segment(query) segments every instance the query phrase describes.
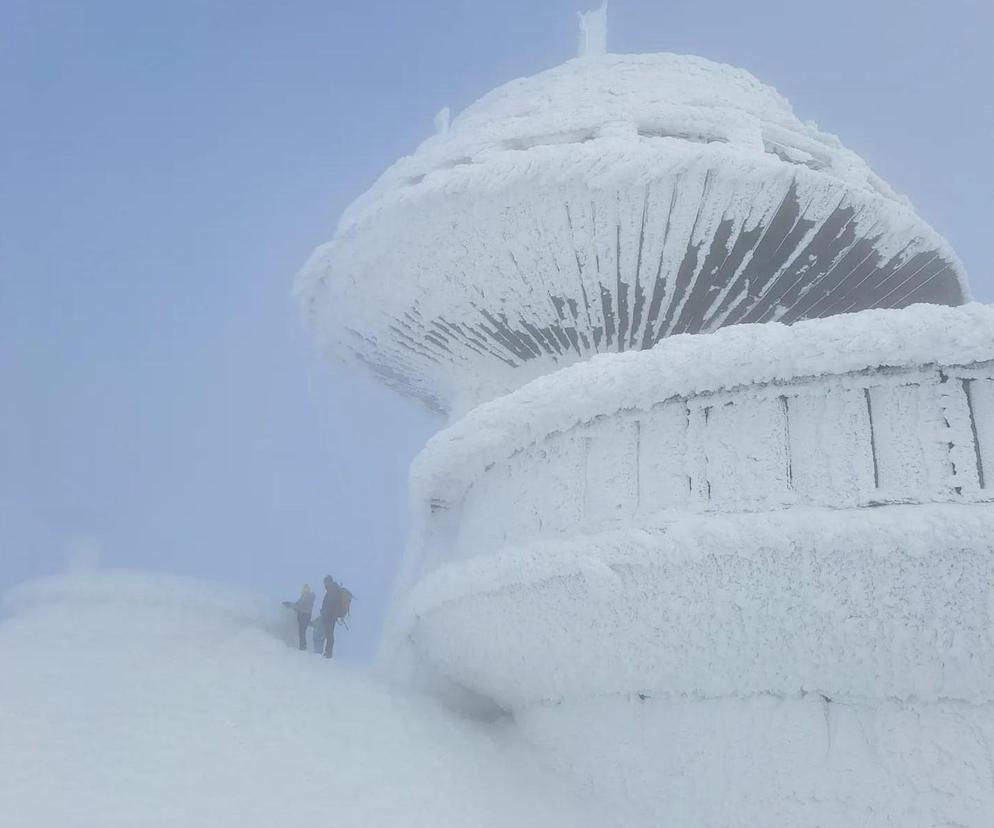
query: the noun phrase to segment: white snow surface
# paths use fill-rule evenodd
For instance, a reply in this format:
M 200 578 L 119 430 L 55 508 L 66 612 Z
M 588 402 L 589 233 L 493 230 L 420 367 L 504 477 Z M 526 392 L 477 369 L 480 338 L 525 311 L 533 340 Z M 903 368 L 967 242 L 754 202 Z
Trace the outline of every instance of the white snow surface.
M 289 647 L 279 636 L 294 637 L 286 613 L 260 597 L 180 579 L 134 573 L 97 573 L 30 583 L 8 596 L 12 615 L 0 624 L 0 819 L 4 828 L 204 828 L 332 825 L 344 828 L 478 826 L 575 826 L 607 824 L 534 760 L 501 724 L 486 725 L 458 719 L 430 700 L 396 691 L 360 672 Z

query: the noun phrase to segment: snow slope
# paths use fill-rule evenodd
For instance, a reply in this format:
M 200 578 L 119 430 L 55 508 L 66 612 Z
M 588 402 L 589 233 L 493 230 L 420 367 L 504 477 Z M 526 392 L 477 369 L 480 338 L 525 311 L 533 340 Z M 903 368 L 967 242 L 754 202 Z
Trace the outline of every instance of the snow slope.
M 260 598 L 179 579 L 130 573 L 103 573 L 29 583 L 7 597 L 12 616 L 0 623 L 0 818 L 3 828 L 66 828 L 164 826 L 171 828 L 329 824 L 338 828 L 388 826 L 575 826 L 608 824 L 527 755 L 500 723 L 484 724 L 457 719 L 430 700 L 395 692 L 362 673 L 292 649 L 279 637 L 294 637 L 283 611 Z

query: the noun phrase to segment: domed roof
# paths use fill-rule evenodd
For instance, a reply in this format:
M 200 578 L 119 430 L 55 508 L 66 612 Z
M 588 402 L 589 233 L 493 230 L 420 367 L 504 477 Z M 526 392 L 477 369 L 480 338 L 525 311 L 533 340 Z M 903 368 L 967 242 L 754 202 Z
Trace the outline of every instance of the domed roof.
M 597 351 L 647 348 L 673 333 L 709 331 L 735 322 L 797 319 L 871 307 L 899 307 L 919 300 L 958 305 L 967 293 L 955 253 L 862 160 L 830 135 L 798 120 L 784 98 L 743 70 L 694 57 L 662 54 L 586 56 L 491 91 L 425 141 L 414 154 L 398 161 L 346 211 L 333 241 L 316 250 L 297 283 L 316 329 L 387 382 L 441 410 L 462 409 Z
M 574 59 L 537 75 L 512 81 L 490 91 L 419 146 L 414 154 L 400 159 L 385 172 L 373 187 L 344 213 L 341 229 L 358 220 L 393 194 L 422 182 L 428 174 L 487 159 L 492 152 L 526 150 L 534 147 L 581 143 L 609 133 L 614 126 L 620 136 L 633 130 L 640 137 L 670 137 L 703 143 L 725 142 L 761 153 L 768 151 L 781 154 L 785 159 L 833 174 L 857 186 L 872 188 L 891 199 L 902 200 L 854 153 L 844 148 L 837 138 L 797 119 L 786 99 L 745 70 L 693 56 L 663 53 L 646 55 L 608 55 Z

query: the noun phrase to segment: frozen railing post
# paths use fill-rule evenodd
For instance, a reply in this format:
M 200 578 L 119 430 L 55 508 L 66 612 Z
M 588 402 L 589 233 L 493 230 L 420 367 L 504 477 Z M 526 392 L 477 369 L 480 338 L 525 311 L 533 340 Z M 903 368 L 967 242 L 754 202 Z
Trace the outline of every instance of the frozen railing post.
M 586 12 L 578 12 L 579 24 L 579 34 L 578 57 L 588 57 L 605 54 L 607 37 L 607 0 L 605 0 L 598 9 Z

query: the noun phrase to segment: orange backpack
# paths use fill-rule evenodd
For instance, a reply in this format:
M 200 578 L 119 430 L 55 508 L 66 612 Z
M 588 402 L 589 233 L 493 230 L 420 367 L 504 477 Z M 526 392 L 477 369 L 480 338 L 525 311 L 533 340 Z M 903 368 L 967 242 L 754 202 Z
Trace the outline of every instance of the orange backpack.
M 354 595 L 346 588 L 339 585 L 339 604 L 337 618 L 341 620 L 344 625 L 350 613 L 351 601 Z

